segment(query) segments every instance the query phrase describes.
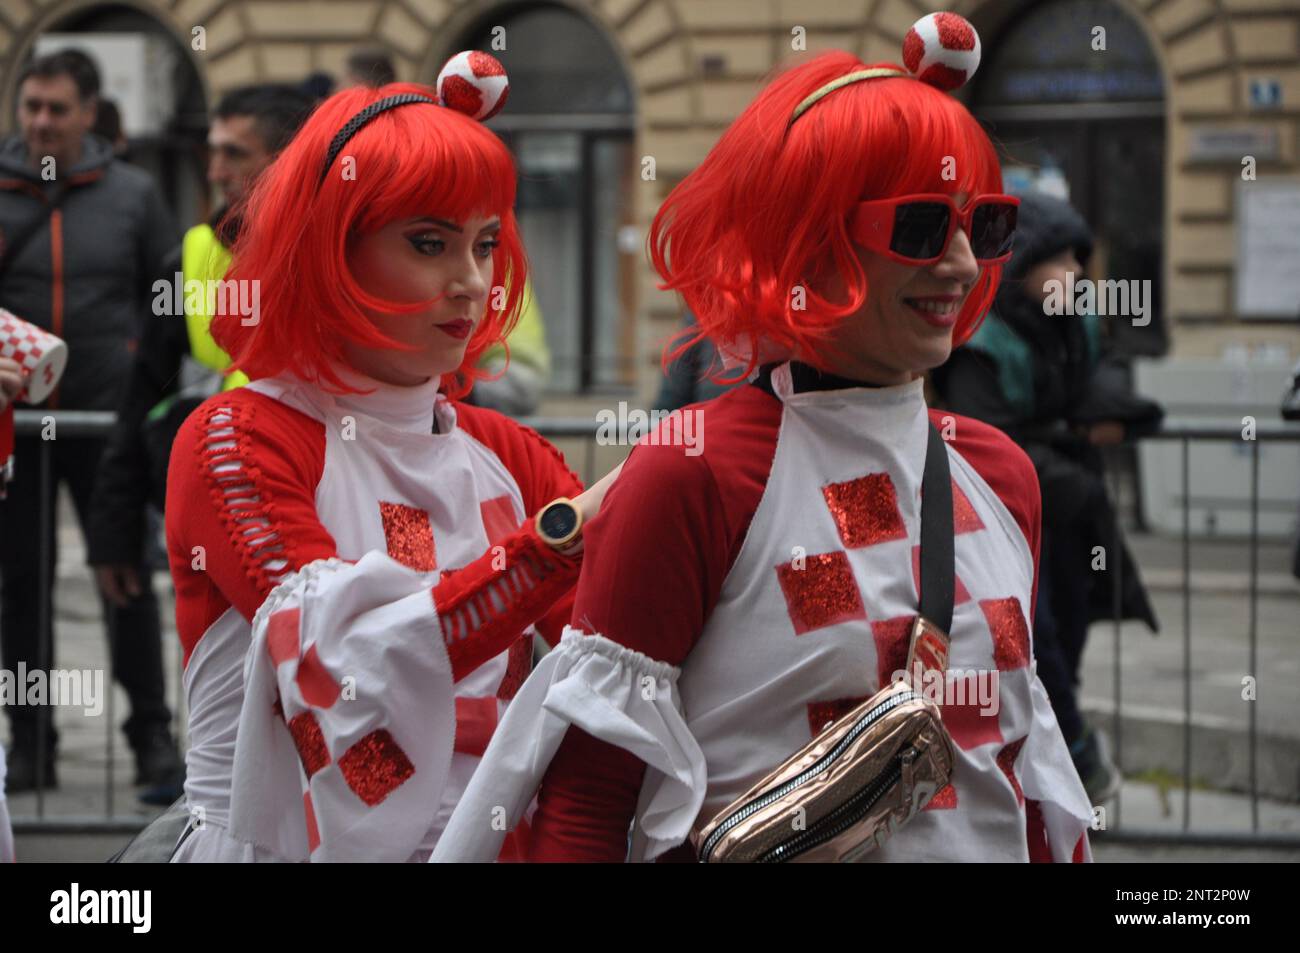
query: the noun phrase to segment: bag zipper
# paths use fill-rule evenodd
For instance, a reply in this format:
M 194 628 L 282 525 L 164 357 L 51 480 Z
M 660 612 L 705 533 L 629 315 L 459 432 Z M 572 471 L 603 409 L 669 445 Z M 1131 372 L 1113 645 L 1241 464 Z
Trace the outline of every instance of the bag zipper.
M 717 825 L 700 849 L 700 862 L 707 862 L 711 854 L 723 837 L 733 828 L 760 810 L 775 802 L 822 773 L 873 723 L 886 713 L 899 705 L 920 698 L 914 691 L 904 691 L 891 697 L 864 714 L 835 747 L 794 778 L 775 789 L 744 804 Z M 879 780 L 879 775 L 871 784 Z
M 812 828 L 773 848 L 757 859 L 757 863 L 778 863 L 785 862 L 838 836 L 849 829 L 871 810 L 886 791 L 901 780 L 903 762 L 916 753 L 913 747 L 892 758 L 890 765 L 859 793 L 830 812 Z

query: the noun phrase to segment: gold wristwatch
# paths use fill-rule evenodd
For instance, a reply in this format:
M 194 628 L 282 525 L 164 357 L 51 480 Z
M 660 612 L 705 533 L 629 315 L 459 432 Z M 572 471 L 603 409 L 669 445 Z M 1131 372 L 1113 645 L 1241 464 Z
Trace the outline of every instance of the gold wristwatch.
M 581 540 L 583 521 L 582 511 L 568 498 L 561 497 L 544 506 L 537 514 L 535 521 L 537 533 L 545 543 L 558 552 L 567 554 L 577 547 Z

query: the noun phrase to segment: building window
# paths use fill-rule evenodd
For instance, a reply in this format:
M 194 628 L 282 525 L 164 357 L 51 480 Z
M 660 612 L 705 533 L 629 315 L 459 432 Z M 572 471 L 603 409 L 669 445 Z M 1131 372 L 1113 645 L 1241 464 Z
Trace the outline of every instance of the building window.
M 511 80 L 508 107 L 488 123 L 514 151 L 519 171 L 517 213 L 530 262 L 533 286 L 542 310 L 552 359 L 551 390 L 569 394 L 631 387 L 636 367 L 632 255 L 620 251 L 632 227 L 634 105 L 631 89 L 614 49 L 596 26 L 571 9 L 551 4 L 525 4 L 496 11 L 471 31 L 462 47 L 489 51 L 503 63 Z
M 1002 156 L 1005 183 L 1010 191 L 1037 188 L 1065 197 L 1085 216 L 1097 239 L 1089 274 L 1095 278 L 1150 280 L 1153 297 L 1153 320 L 1143 328 L 1121 320 L 1107 321 L 1113 345 L 1124 353 L 1158 355 L 1167 351 L 1168 339 L 1162 312 L 1164 176 L 1164 84 L 1160 67 L 1139 24 L 1112 0 L 1046 0 L 1008 19 L 1009 27 L 990 41 L 985 63 L 977 74 L 971 104 L 973 113 L 987 126 Z M 1104 28 L 1105 49 L 1095 49 L 1098 27 Z

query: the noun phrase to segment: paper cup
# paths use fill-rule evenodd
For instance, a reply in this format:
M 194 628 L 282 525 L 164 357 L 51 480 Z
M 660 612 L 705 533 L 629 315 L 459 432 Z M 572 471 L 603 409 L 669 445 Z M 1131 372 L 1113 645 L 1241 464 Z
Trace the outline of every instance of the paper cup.
M 19 394 L 19 399 L 34 404 L 45 400 L 58 384 L 66 365 L 68 352 L 66 344 L 54 335 L 18 318 L 10 312 L 0 308 L 0 357 L 12 359 L 22 367 L 26 382 L 25 390 Z

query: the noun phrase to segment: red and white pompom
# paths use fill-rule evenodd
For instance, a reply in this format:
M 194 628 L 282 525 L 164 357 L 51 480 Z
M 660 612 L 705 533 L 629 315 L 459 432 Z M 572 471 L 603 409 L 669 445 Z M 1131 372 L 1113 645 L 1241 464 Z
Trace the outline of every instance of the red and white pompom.
M 938 12 L 921 17 L 907 32 L 903 45 L 903 58 L 905 67 L 919 79 L 942 90 L 953 90 L 963 85 L 973 76 L 979 64 L 981 51 L 980 40 L 973 26 L 962 16 L 948 12 Z
M 441 104 L 481 121 L 485 121 L 495 115 L 505 105 L 509 90 L 508 78 L 502 64 L 492 55 L 479 51 L 461 51 L 448 60 L 437 77 L 436 90 Z

